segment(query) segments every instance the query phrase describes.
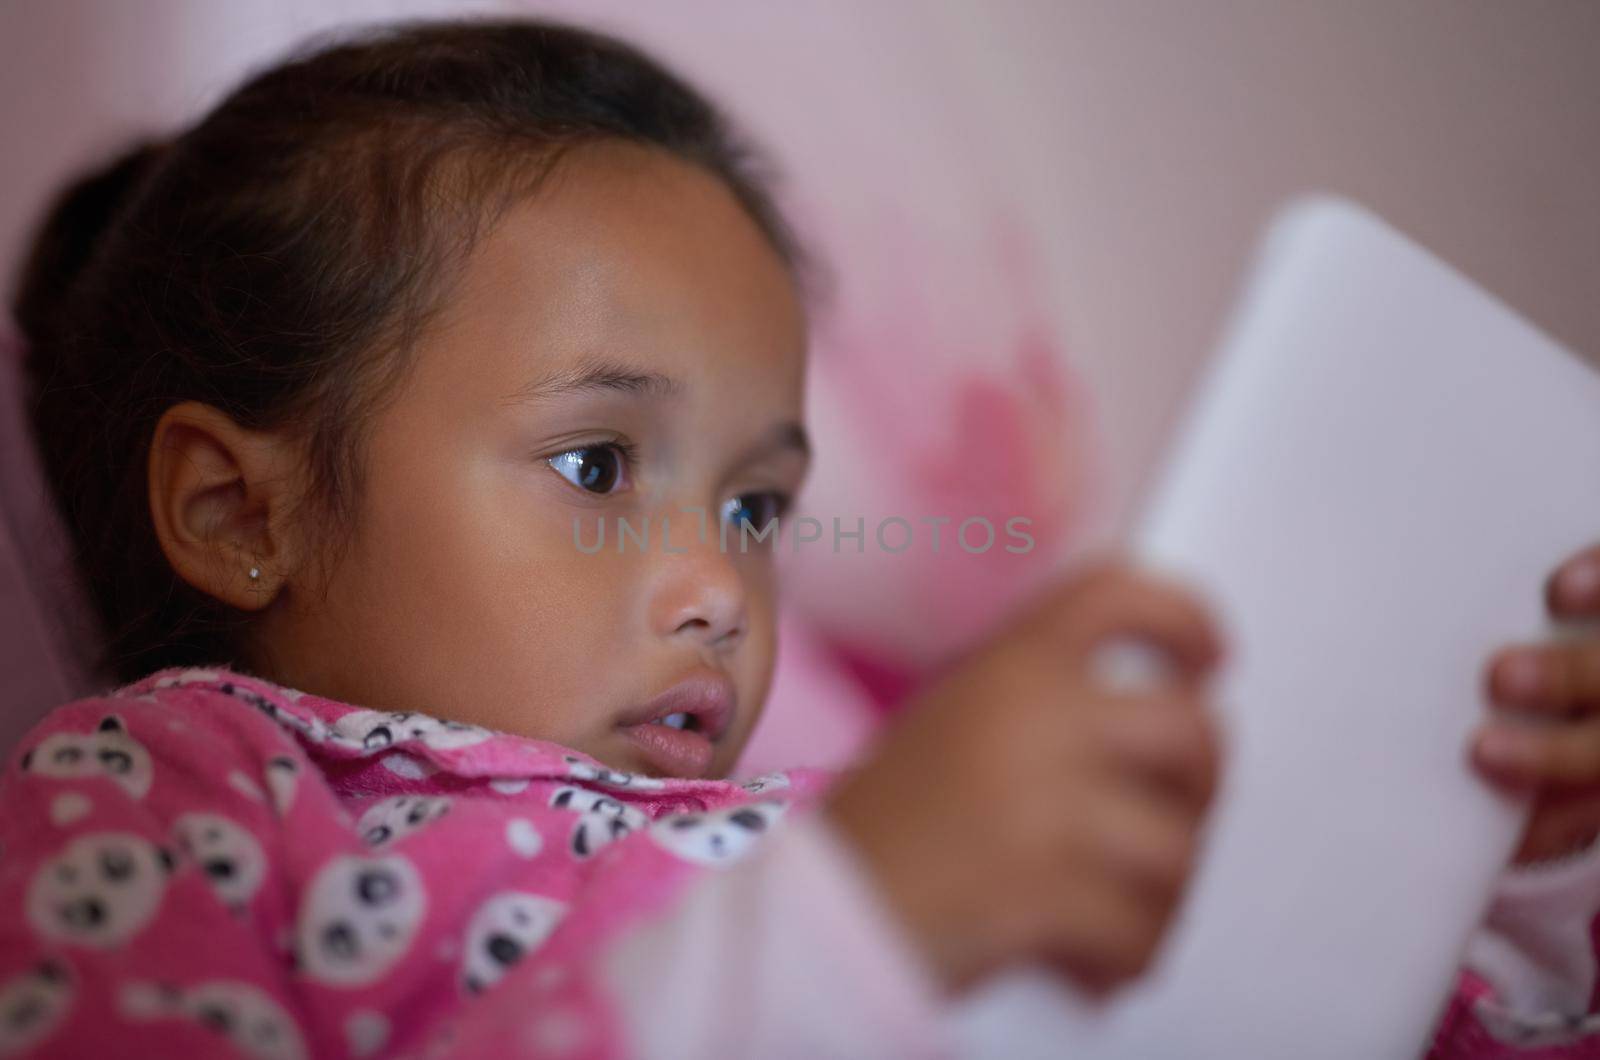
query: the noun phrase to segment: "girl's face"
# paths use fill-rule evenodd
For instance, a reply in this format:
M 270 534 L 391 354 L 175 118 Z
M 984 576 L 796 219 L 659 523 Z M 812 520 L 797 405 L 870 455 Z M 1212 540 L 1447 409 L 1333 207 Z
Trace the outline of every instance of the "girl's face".
M 259 666 L 280 682 L 365 706 L 422 712 L 566 744 L 617 768 L 658 775 L 726 776 L 753 730 L 770 684 L 775 649 L 773 544 L 751 541 L 741 554 L 737 519 L 764 524 L 797 492 L 809 463 L 802 418 L 806 336 L 802 309 L 785 265 L 721 181 L 687 162 L 636 146 L 603 142 L 571 151 L 534 198 L 516 207 L 479 243 L 443 313 L 421 338 L 409 378 L 373 423 L 357 536 L 322 594 L 292 590 L 261 617 Z M 689 713 L 688 732 L 647 719 Z M 718 520 L 734 521 L 724 549 Z

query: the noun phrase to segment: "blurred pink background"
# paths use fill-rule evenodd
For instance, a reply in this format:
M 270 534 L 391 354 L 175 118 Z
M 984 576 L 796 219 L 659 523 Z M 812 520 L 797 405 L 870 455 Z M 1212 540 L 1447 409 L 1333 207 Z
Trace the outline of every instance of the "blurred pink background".
M 817 324 L 810 413 L 821 456 L 803 507 L 823 520 L 885 517 L 965 516 L 1029 516 L 1037 548 L 1023 556 L 914 548 L 902 555 L 811 550 L 794 558 L 779 677 L 768 719 L 746 758 L 746 773 L 786 764 L 840 764 L 858 750 L 906 690 L 1065 561 L 1120 534 L 1222 325 L 1254 239 L 1273 206 L 1295 191 L 1324 187 L 1366 202 L 1584 355 L 1600 358 L 1600 4 L 1543 0 L 1512 4 L 1370 0 L 1332 4 L 902 0 L 789 4 L 708 0 L 674 3 L 205 2 L 201 0 L 10 2 L 0 7 L 0 251 L 9 290 L 24 237 L 55 184 L 134 133 L 171 128 L 196 116 L 244 74 L 309 33 L 340 24 L 414 15 L 552 13 L 618 32 L 650 48 L 716 97 L 773 152 L 788 177 L 784 202 L 837 276 L 837 298 Z M 47 535 L 17 424 L 0 422 L 0 515 L 0 685 L 0 748 L 42 711 L 93 683 L 49 647 L 77 636 L 50 618 L 57 578 L 38 536 Z M 8 380 L 0 378 L 0 417 L 14 418 Z

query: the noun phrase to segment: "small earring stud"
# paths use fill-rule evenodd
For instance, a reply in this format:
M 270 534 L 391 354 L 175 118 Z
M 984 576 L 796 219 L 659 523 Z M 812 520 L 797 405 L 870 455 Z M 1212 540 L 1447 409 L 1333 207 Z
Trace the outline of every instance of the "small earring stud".
M 256 580 L 259 578 L 260 572 L 258 567 L 252 567 L 249 572 L 249 576 L 252 580 Z

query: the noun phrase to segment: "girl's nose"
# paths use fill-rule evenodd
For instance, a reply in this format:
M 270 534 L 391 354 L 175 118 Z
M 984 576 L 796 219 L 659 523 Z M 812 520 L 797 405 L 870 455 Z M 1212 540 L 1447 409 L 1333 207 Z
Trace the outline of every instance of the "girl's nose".
M 654 574 L 655 585 L 651 601 L 651 624 L 656 634 L 666 637 L 687 637 L 707 647 L 724 650 L 737 643 L 746 626 L 746 587 L 732 556 L 721 551 L 715 532 L 701 543 L 692 532 L 684 534 L 681 541 L 675 528 L 672 543 L 673 551 L 657 550 Z

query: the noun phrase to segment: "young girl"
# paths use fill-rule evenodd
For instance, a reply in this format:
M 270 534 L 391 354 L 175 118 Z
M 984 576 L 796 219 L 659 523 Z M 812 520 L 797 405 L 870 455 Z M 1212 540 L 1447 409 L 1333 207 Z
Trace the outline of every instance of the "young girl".
M 617 41 L 548 22 L 404 24 L 300 55 L 253 78 L 189 131 L 138 149 L 68 190 L 42 229 L 14 306 L 29 348 L 32 424 L 121 688 L 56 709 L 10 756 L 0 800 L 0 1055 L 911 1057 L 944 1051 L 943 1005 L 996 968 L 1047 961 L 1085 991 L 1114 989 L 1147 966 L 1179 901 L 1219 765 L 1205 694 L 1223 648 L 1200 602 L 1109 560 L 1085 565 L 919 697 L 866 763 L 841 776 L 794 769 L 739 785 L 726 780 L 759 718 L 773 668 L 775 588 L 771 542 L 738 543 L 783 513 L 806 474 L 804 261 L 743 148 L 708 102 L 652 61 Z M 1523 870 L 1506 886 L 1436 1042 L 1440 1056 L 1487 1055 L 1581 1031 L 1592 985 L 1593 853 Z M 1591 643 L 1510 653 L 1494 674 L 1502 700 L 1569 719 L 1549 731 L 1490 725 L 1480 759 L 1509 782 L 1559 784 L 1529 831 L 1526 860 L 1587 844 L 1600 792 L 1600 648 Z M 1092 656 L 1110 638 L 1134 635 L 1167 653 L 1171 679 L 1143 692 L 1101 687 Z M 1559 614 L 1600 612 L 1600 553 L 1578 558 L 1551 590 Z M 622 521 L 650 536 L 616 548 Z

